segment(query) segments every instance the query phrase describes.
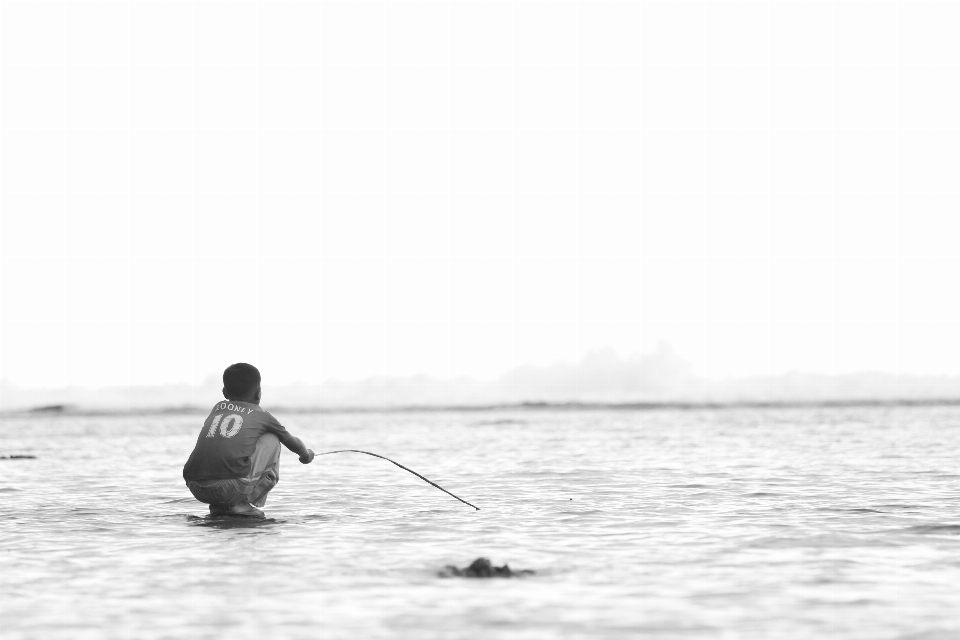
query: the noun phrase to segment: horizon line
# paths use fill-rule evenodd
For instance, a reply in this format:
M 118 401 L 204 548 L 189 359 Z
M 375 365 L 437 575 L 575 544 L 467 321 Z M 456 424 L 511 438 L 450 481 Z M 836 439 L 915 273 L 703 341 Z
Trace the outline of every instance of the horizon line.
M 555 402 L 541 401 L 467 405 L 416 405 L 297 407 L 280 405 L 271 409 L 271 413 L 309 413 L 332 414 L 473 412 L 479 413 L 512 410 L 541 410 L 586 411 L 596 410 L 639 411 L 673 410 L 682 411 L 748 409 L 795 409 L 818 408 L 892 407 L 941 406 L 960 406 L 960 396 L 936 398 L 858 399 L 813 400 L 702 402 L 688 401 L 608 402 Z M 101 408 L 85 408 L 67 404 L 56 404 L 33 407 L 28 409 L 0 410 L 0 417 L 47 417 L 151 415 L 175 413 L 179 415 L 204 412 L 207 408 L 197 405 L 176 405 L 148 409 L 126 408 L 113 409 Z

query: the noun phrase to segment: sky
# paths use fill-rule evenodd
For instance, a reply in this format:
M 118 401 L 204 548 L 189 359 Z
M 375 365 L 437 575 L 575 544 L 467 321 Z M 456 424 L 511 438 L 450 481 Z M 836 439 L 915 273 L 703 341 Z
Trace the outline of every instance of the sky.
M 7 1 L 0 2 L 0 379 L 27 386 L 197 383 L 237 361 L 253 362 L 273 384 L 416 374 L 490 379 L 517 365 L 577 361 L 594 348 L 609 347 L 625 356 L 668 343 L 701 375 L 717 378 L 786 372 L 960 373 L 958 207 L 960 83 L 960 4 L 944 2 L 725 2 L 481 2 Z

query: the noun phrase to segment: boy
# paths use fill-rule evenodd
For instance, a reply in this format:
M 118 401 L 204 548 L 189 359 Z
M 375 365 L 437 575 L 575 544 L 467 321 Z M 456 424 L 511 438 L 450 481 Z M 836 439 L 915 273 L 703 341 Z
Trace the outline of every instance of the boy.
M 264 514 L 259 508 L 265 504 L 267 494 L 279 481 L 280 443 L 299 456 L 301 464 L 309 464 L 314 458 L 314 452 L 306 447 L 302 441 L 291 434 L 269 413 L 260 408 L 261 395 L 260 372 L 251 364 L 239 363 L 230 366 L 223 373 L 223 394 L 227 401 L 217 403 L 205 421 L 194 449 L 183 469 L 184 480 L 195 498 L 210 505 L 210 515 L 233 515 L 263 518 Z

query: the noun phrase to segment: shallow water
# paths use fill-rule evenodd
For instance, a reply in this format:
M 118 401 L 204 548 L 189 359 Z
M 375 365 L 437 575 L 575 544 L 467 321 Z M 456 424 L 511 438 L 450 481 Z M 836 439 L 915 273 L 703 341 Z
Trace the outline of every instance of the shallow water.
M 278 415 L 279 419 L 316 451 L 356 447 L 389 456 L 482 508 L 477 512 L 385 461 L 357 454 L 336 454 L 304 467 L 287 451 L 281 459 L 281 481 L 266 503 L 267 521 L 210 521 L 179 476 L 205 415 L 4 418 L 0 424 L 0 454 L 35 454 L 37 460 L 0 460 L 0 630 L 4 639 L 149 638 L 720 638 L 943 639 L 960 637 L 960 409 L 926 407 L 628 412 L 528 411 L 402 414 Z M 538 575 L 514 580 L 443 579 L 435 575 L 446 564 L 464 566 L 480 555 Z

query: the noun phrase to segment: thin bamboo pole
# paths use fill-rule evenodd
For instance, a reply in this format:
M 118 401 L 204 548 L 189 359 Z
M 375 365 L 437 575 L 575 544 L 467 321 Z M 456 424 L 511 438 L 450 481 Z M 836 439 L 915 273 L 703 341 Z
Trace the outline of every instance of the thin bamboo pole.
M 397 462 L 384 456 L 365 451 L 357 450 L 337 450 L 328 452 L 314 454 L 315 456 L 326 455 L 345 452 L 354 452 L 368 455 L 386 460 L 399 467 L 415 475 L 428 483 L 460 501 L 465 504 L 472 507 L 477 510 L 481 509 L 466 501 L 436 484 L 427 478 Z

